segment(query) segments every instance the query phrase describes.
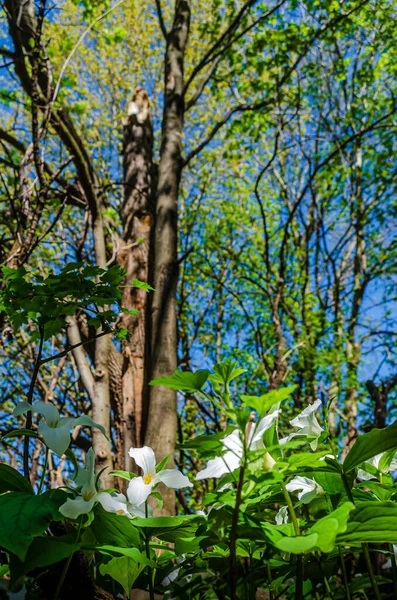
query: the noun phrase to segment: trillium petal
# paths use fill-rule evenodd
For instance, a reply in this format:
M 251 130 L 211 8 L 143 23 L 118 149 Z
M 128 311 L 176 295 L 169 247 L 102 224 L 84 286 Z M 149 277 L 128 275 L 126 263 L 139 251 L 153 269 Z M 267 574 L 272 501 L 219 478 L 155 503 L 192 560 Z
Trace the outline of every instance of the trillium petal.
M 84 500 L 80 495 L 76 499 L 68 499 L 59 509 L 60 513 L 65 517 L 72 519 L 76 519 L 83 514 L 88 514 L 92 509 L 95 503 L 96 499 L 95 497 L 88 501 Z
M 193 485 L 190 481 L 187 476 L 183 475 L 181 472 L 176 469 L 164 469 L 157 474 L 154 479 L 154 483 L 160 481 L 168 487 L 176 489 L 184 487 L 193 487 Z
M 286 486 L 287 491 L 292 492 L 299 490 L 312 490 L 316 485 L 315 481 L 305 477 L 295 476 Z
M 154 480 L 148 484 L 144 483 L 143 477 L 137 477 L 132 479 L 129 483 L 127 490 L 127 496 L 130 503 L 135 507 L 139 506 L 145 502 L 150 494 L 154 484 Z
M 243 456 L 243 444 L 240 438 L 240 434 L 238 430 L 232 431 L 232 433 L 221 440 L 223 446 L 240 458 Z
M 130 516 L 127 506 L 127 500 L 123 494 L 118 494 L 114 496 L 107 492 L 100 492 L 96 497 L 96 501 L 101 504 L 105 511 L 109 512 L 114 513 Z
M 279 510 L 276 515 L 275 520 L 277 525 L 286 524 L 288 521 L 289 514 L 288 511 L 288 506 L 284 506 L 279 509 Z
M 146 517 L 145 506 L 145 502 L 141 505 L 136 507 L 130 504 L 128 504 L 128 510 L 130 514 L 137 517 L 144 518 Z M 152 516 L 153 514 L 153 510 L 151 506 L 147 506 L 148 512 L 148 516 Z
M 323 493 L 323 490 L 319 484 L 315 481 L 311 479 L 304 477 L 297 476 L 290 481 L 286 486 L 287 491 L 292 492 L 298 492 L 298 499 L 305 504 L 309 503 L 316 495 Z
M 59 412 L 55 405 L 51 402 L 38 401 L 33 404 L 32 408 L 32 412 L 42 415 L 45 419 L 49 425 L 55 426 L 60 421 L 60 417 Z
M 257 442 L 261 440 L 265 432 L 266 431 L 271 428 L 271 427 L 277 419 L 279 414 L 280 414 L 281 410 L 277 410 L 272 413 L 267 415 L 259 421 L 259 422 L 253 430 L 251 439 L 251 443 Z
M 19 401 L 13 411 L 13 415 L 15 416 L 19 416 L 31 410 L 32 410 L 32 406 L 27 402 L 25 401 L 21 401 L 20 403 Z
M 196 480 L 201 480 L 211 478 L 218 478 L 227 473 L 232 472 L 239 468 L 241 464 L 241 458 L 230 451 L 221 457 L 217 457 L 208 461 L 207 467 L 196 475 Z
M 70 425 L 67 423 L 57 427 L 49 427 L 46 421 L 42 419 L 39 424 L 38 428 L 38 432 L 43 438 L 47 446 L 53 451 L 60 456 L 62 456 L 70 445 Z
M 129 452 L 129 456 L 133 458 L 138 466 L 143 470 L 144 475 L 154 474 L 156 462 L 155 455 L 151 447 L 145 446 L 142 448 L 130 448 Z
M 84 415 L 77 418 L 73 419 L 73 426 L 81 425 L 82 426 L 89 427 L 93 427 L 99 429 L 106 438 L 109 439 L 103 426 L 96 423 L 88 416 Z
M 317 421 L 315 413 L 321 405 L 321 401 L 317 399 L 317 401 L 307 407 L 296 417 L 289 422 L 293 426 L 301 429 L 300 435 L 311 435 L 315 437 L 319 437 L 323 430 Z

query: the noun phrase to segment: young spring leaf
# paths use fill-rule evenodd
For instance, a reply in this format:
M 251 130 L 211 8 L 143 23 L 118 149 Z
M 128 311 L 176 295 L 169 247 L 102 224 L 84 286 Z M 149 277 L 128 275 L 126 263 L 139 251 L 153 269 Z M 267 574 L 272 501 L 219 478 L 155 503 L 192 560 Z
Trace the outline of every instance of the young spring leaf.
M 163 376 L 150 381 L 149 385 L 154 386 L 164 386 L 174 390 L 188 392 L 200 391 L 209 377 L 209 371 L 205 370 L 199 370 L 195 372 L 185 372 L 177 370 L 170 376 Z
M 345 473 L 347 473 L 360 465 L 369 459 L 379 454 L 393 449 L 397 449 L 397 420 L 394 423 L 383 429 L 373 429 L 368 433 L 359 436 L 344 461 L 343 466 Z

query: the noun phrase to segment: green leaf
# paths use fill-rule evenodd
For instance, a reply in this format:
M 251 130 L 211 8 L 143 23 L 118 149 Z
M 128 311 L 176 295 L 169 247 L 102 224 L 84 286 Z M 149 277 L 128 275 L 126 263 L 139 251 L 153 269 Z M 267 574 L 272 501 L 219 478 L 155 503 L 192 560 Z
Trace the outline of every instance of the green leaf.
M 350 451 L 343 463 L 343 468 L 346 473 L 357 467 L 369 459 L 379 454 L 392 449 L 397 449 L 397 420 L 394 423 L 383 429 L 373 429 L 368 433 L 359 436 Z
M 15 556 L 11 563 L 11 574 L 13 579 L 17 579 L 22 575 L 28 573 L 37 568 L 47 566 L 58 562 L 67 558 L 80 548 L 80 544 L 76 543 L 76 533 L 72 533 L 61 537 L 39 537 L 34 539 L 29 548 L 26 554 L 25 560 L 22 562 Z
M 172 455 L 167 455 L 169 456 L 164 457 L 158 465 L 156 465 L 156 473 L 157 473 L 165 469 L 172 457 Z
M 191 515 L 187 516 L 138 518 L 135 518 L 133 522 L 136 527 L 142 528 L 150 531 L 151 537 L 156 537 L 162 540 L 172 542 L 179 538 L 191 537 L 194 536 L 197 529 L 202 522 L 202 517 L 195 515 Z
M 336 536 L 346 531 L 349 514 L 355 508 L 352 502 L 346 502 L 331 513 L 318 521 L 309 529 L 305 535 L 299 536 L 286 536 L 276 541 L 275 544 L 281 551 L 297 554 L 312 551 L 318 551 L 326 553 L 331 552 L 336 544 Z
M 121 557 L 116 557 L 111 559 L 108 563 L 100 565 L 99 570 L 102 575 L 108 575 L 118 582 L 123 588 L 126 594 L 128 595 L 136 579 L 145 566 L 145 562 L 128 556 Z M 138 551 L 135 552 L 142 558 L 142 554 Z
M 170 376 L 163 376 L 150 381 L 149 385 L 156 386 L 164 386 L 174 390 L 188 392 L 200 391 L 209 377 L 209 371 L 205 370 L 199 370 L 194 373 L 192 372 L 185 372 L 177 370 Z
M 2 436 L 2 442 L 6 439 L 11 439 L 15 437 L 25 436 L 32 437 L 39 439 L 40 439 L 40 436 L 35 432 L 29 429 L 20 429 L 16 430 L 13 430 Z
M 137 288 L 142 289 L 148 292 L 151 291 L 155 291 L 153 287 L 151 287 L 148 283 L 144 282 L 141 281 L 137 279 L 133 279 L 132 284 L 133 286 Z
M 138 475 L 135 474 L 130 472 L 118 470 L 108 473 L 111 476 L 119 477 L 128 481 L 129 481 Z
M 213 369 L 216 372 L 210 375 L 210 380 L 215 383 L 225 384 L 226 385 L 236 378 L 247 371 L 245 369 L 238 367 L 237 362 L 230 358 L 225 361 L 214 366 Z
M 260 417 L 261 417 L 275 404 L 283 401 L 290 397 L 293 392 L 297 387 L 297 385 L 292 385 L 287 387 L 276 390 L 271 391 L 258 397 L 254 396 L 242 395 L 241 398 L 243 404 L 257 411 Z
M 58 510 L 58 503 L 54 501 L 49 494 L 43 494 L 38 496 L 21 492 L 11 492 L 0 496 L 0 546 L 16 554 L 20 560 L 24 560 L 27 551 L 34 538 L 43 533 L 48 527 L 52 520 L 61 520 L 62 518 Z
M 285 536 L 278 540 L 275 545 L 282 551 L 294 554 L 302 554 L 306 552 L 310 551 L 317 545 L 318 536 L 315 532 L 314 534 L 298 536 L 294 537 Z
M 371 543 L 386 543 L 397 544 L 397 504 L 393 502 L 363 502 L 351 513 L 346 531 L 337 536 L 337 543 L 345 545 L 359 545 L 366 542 Z
M 9 491 L 16 491 L 25 492 L 29 494 L 33 494 L 33 490 L 31 484 L 17 471 L 8 465 L 4 463 L 0 463 L 0 494 Z
M 107 512 L 99 505 L 95 505 L 94 510 L 95 518 L 88 528 L 96 540 L 100 544 L 108 544 L 121 547 L 138 547 L 140 543 L 140 537 L 138 529 L 134 526 L 129 518 L 125 516 Z
M 139 310 L 135 309 L 133 309 L 121 308 L 120 311 L 121 312 L 125 314 L 127 314 L 133 316 L 139 316 L 140 312 Z

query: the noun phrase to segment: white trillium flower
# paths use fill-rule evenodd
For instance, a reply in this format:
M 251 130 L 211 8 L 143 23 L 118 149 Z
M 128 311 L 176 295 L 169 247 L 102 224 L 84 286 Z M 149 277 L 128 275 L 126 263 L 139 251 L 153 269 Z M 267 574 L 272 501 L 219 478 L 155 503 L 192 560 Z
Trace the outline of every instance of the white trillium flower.
M 287 524 L 289 516 L 288 507 L 286 506 L 282 506 L 279 510 L 276 515 L 275 520 L 277 525 Z
M 381 453 L 365 461 L 367 463 L 371 465 L 379 471 L 379 465 L 384 453 Z M 365 480 L 377 479 L 377 477 L 361 469 L 358 469 L 357 475 L 360 479 Z M 391 472 L 397 470 L 397 454 L 395 454 L 388 468 L 388 472 Z
M 241 439 L 239 430 L 236 430 L 221 440 L 222 445 L 228 450 L 224 455 L 209 460 L 206 468 L 196 475 L 196 480 L 201 480 L 211 478 L 218 478 L 239 468 L 241 464 L 244 452 L 244 447 Z M 252 424 L 248 441 L 248 446 L 250 450 L 257 450 L 263 447 L 263 443 L 262 439 L 265 432 L 271 427 L 278 417 L 280 410 L 277 410 L 272 413 L 267 415 L 257 424 Z M 265 458 L 267 468 L 269 469 L 276 463 L 267 452 Z
M 146 502 L 154 486 L 161 482 L 171 488 L 193 487 L 193 485 L 186 476 L 176 469 L 164 469 L 156 473 L 156 461 L 154 452 L 151 447 L 145 446 L 142 448 L 130 448 L 129 454 L 143 471 L 143 475 L 132 479 L 128 485 L 127 494 L 130 503 L 134 506 L 139 506 Z
M 297 476 L 292 479 L 286 486 L 287 492 L 298 492 L 298 499 L 305 504 L 309 503 L 318 495 L 324 494 L 323 488 L 315 481 L 306 477 Z
M 280 444 L 286 443 L 297 436 L 306 436 L 313 439 L 310 443 L 312 450 L 316 450 L 318 443 L 318 439 L 323 431 L 317 420 L 315 413 L 321 405 L 321 400 L 317 400 L 312 404 L 308 406 L 296 417 L 290 421 L 291 425 L 300 429 L 300 431 L 292 433 L 287 437 L 280 440 Z
M 39 414 L 43 417 L 40 421 L 38 427 L 38 432 L 42 437 L 45 443 L 52 451 L 61 456 L 65 453 L 70 444 L 70 431 L 78 425 L 98 428 L 107 438 L 104 427 L 96 423 L 89 417 L 84 415 L 77 418 L 61 418 L 58 410 L 52 402 L 39 401 L 31 405 L 27 401 L 23 401 L 18 403 L 13 412 L 14 416 L 19 416 L 29 411 Z
M 104 510 L 126 516 L 130 518 L 133 516 L 145 517 L 144 507 L 135 507 L 129 504 L 125 496 L 121 493 L 113 494 L 97 491 L 96 485 L 95 468 L 95 454 L 91 447 L 86 454 L 85 469 L 79 469 L 77 479 L 78 485 L 82 485 L 79 495 L 73 499 L 68 498 L 66 502 L 59 509 L 63 516 L 72 519 L 77 519 L 80 515 L 89 513 L 97 502 L 101 504 Z

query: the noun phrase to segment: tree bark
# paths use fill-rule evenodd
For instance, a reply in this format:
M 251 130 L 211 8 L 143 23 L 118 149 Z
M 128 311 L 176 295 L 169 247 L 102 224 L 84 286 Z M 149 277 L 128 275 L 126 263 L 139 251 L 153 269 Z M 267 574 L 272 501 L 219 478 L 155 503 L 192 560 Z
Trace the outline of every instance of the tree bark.
M 153 294 L 151 314 L 151 349 L 150 379 L 171 374 L 177 367 L 177 333 L 176 310 L 177 260 L 177 204 L 182 166 L 181 152 L 184 115 L 184 60 L 190 21 L 190 3 L 186 0 L 177 0 L 172 28 L 167 37 L 165 61 L 165 92 L 160 159 L 159 163 L 155 231 L 155 250 L 153 270 L 153 282 L 155 290 Z M 154 448 L 157 453 L 157 460 L 174 453 L 176 438 L 176 392 L 161 386 L 152 386 L 150 390 L 148 414 L 144 416 L 146 423 L 145 443 Z M 164 513 L 174 514 L 175 509 L 175 491 L 163 487 Z
M 153 161 L 153 131 L 149 99 L 145 90 L 138 87 L 128 108 L 128 117 L 124 125 L 123 147 L 124 197 L 121 213 L 123 228 L 123 236 L 118 252 L 118 262 L 127 271 L 125 285 L 131 286 L 134 278 L 146 282 L 151 280 L 152 244 L 151 240 L 154 222 L 156 173 Z M 144 434 L 142 421 L 144 406 L 147 402 L 147 377 L 150 330 L 150 295 L 144 290 L 135 287 L 124 287 L 122 300 L 124 308 L 139 310 L 139 315 L 135 316 L 127 314 L 123 314 L 123 325 L 130 333 L 130 341 L 123 343 L 122 396 L 122 450 L 125 470 L 133 470 L 135 466 L 128 453 L 129 448 L 141 446 L 144 440 Z

